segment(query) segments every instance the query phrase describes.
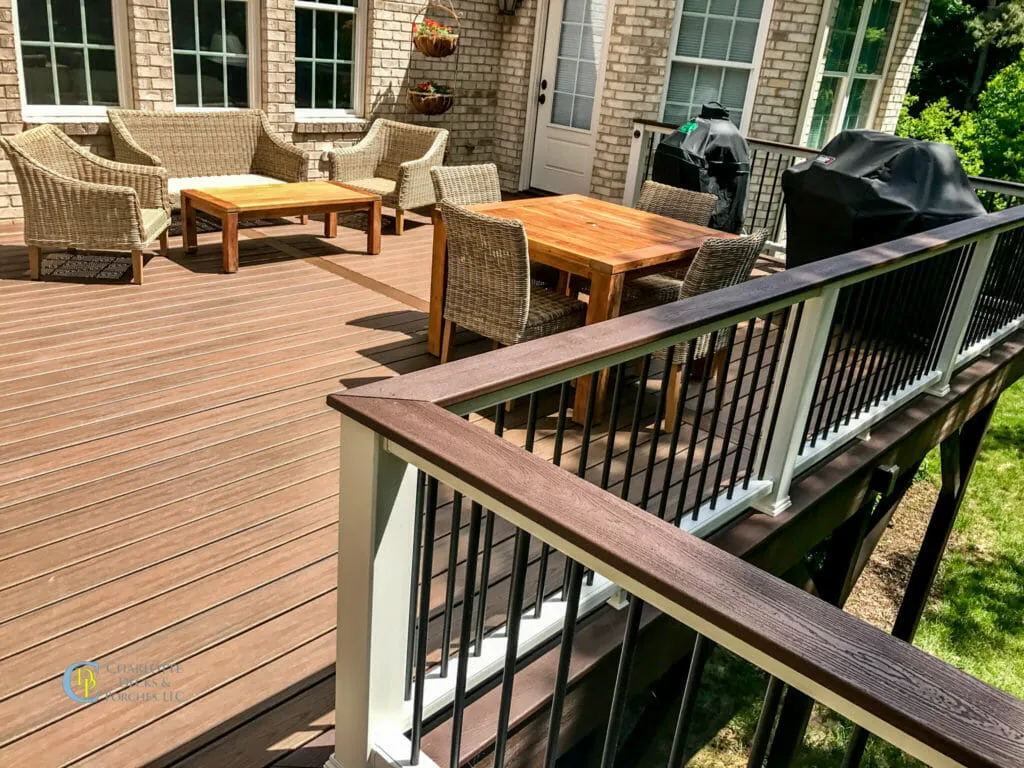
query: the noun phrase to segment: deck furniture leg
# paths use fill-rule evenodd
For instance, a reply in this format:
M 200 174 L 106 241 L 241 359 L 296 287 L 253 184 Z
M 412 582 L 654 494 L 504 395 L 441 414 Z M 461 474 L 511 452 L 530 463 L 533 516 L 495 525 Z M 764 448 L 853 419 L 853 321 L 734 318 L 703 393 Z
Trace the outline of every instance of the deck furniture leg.
M 161 234 L 159 238 L 159 254 L 165 258 L 168 254 L 169 249 L 168 236 L 168 230 L 164 230 Z
M 455 331 L 455 323 L 446 319 L 444 322 L 442 337 L 442 344 L 440 358 L 440 363 L 446 363 L 450 360 L 453 343 L 453 339 Z
M 197 225 L 196 212 L 191 199 L 188 195 L 182 195 L 181 204 L 182 235 L 183 241 L 183 248 L 186 253 L 194 253 L 197 249 Z
M 404 232 L 404 211 L 399 208 L 395 208 L 395 235 L 401 236 Z
M 132 282 L 137 285 L 143 285 L 143 267 L 144 261 L 142 249 L 135 249 L 131 251 L 133 277 Z
M 300 214 L 298 218 L 299 218 L 299 223 L 303 225 L 307 224 L 308 222 L 308 218 L 309 218 L 307 214 Z
M 674 426 L 678 410 L 682 384 L 681 380 L 682 366 L 682 362 L 670 362 L 670 371 L 667 384 L 667 391 L 664 396 L 665 402 L 665 411 L 663 428 L 667 431 L 671 431 Z
M 446 240 L 446 232 L 443 219 L 436 210 L 432 216 L 433 224 L 433 236 L 431 278 L 431 284 L 427 349 L 429 353 L 435 356 L 441 356 L 441 342 L 446 284 L 447 263 Z
M 381 249 L 381 202 L 379 199 L 370 203 L 368 210 L 367 237 L 367 253 L 373 255 L 379 254 Z
M 236 273 L 238 268 L 238 213 L 227 213 L 222 220 L 222 238 L 223 272 L 228 273 Z
M 324 238 L 335 238 L 337 235 L 337 212 L 330 212 L 325 214 L 324 223 Z
M 560 270 L 558 276 L 556 287 L 556 291 L 559 295 L 568 296 L 570 295 L 571 278 L 571 273 Z
M 591 277 L 591 288 L 586 323 L 588 325 L 614 318 L 618 316 L 620 308 L 624 278 L 622 274 L 605 273 L 595 272 Z M 585 417 L 589 400 L 592 395 L 595 399 L 594 414 L 602 414 L 608 382 L 609 370 L 605 369 L 599 373 L 596 390 L 590 393 L 590 376 L 582 376 L 577 380 L 573 414 L 573 420 L 580 424 Z
M 40 279 L 42 257 L 41 248 L 34 246 L 28 246 L 29 266 L 29 276 L 31 280 L 36 280 Z

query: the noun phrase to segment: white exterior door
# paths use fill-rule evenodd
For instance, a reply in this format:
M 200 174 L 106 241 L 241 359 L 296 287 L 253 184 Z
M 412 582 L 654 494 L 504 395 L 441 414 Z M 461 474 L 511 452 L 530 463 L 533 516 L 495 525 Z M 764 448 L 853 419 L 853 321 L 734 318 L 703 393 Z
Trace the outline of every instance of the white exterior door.
M 589 193 L 594 159 L 597 122 L 597 107 L 600 95 L 599 75 L 603 59 L 606 0 L 551 0 L 548 13 L 531 175 L 531 187 L 562 194 Z

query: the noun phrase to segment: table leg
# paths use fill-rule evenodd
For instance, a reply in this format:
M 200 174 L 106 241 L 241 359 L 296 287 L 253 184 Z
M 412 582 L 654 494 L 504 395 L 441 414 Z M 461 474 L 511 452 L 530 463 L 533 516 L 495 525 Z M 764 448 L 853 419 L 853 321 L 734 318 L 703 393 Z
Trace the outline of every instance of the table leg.
M 324 223 L 324 238 L 335 238 L 337 235 L 337 212 L 329 212 L 325 214 Z
M 194 253 L 197 249 L 197 222 L 195 209 L 189 196 L 185 195 L 182 198 L 181 205 L 183 248 L 186 253 Z
M 430 304 L 428 334 L 428 353 L 439 357 L 441 353 L 444 303 L 446 286 L 447 255 L 446 248 L 446 233 L 443 220 L 439 212 L 433 213 L 433 239 Z
M 370 203 L 368 210 L 367 237 L 367 252 L 372 255 L 376 255 L 380 253 L 381 247 L 381 215 L 382 201 L 378 199 Z
M 589 325 L 617 317 L 620 309 L 624 278 L 622 274 L 596 273 L 591 274 L 591 287 L 586 324 Z M 608 384 L 609 372 L 606 368 L 598 374 L 596 391 L 590 392 L 591 376 L 583 376 L 577 379 L 573 413 L 573 419 L 578 423 L 584 422 L 590 397 L 595 397 L 594 412 L 599 421 L 603 412 L 605 396 Z
M 238 213 L 226 213 L 222 221 L 222 237 L 223 271 L 227 273 L 237 272 L 238 266 Z

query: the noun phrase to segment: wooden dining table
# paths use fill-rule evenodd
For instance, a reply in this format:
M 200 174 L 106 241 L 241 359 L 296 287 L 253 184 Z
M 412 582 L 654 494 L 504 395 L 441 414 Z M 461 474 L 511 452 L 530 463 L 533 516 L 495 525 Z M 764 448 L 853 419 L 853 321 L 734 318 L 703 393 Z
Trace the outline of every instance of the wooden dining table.
M 568 195 L 527 198 L 469 206 L 472 210 L 502 218 L 519 220 L 525 225 L 531 262 L 548 265 L 564 273 L 560 285 L 568 285 L 567 276 L 577 275 L 591 280 L 586 325 L 618 317 L 625 282 L 630 278 L 688 266 L 702 242 L 709 237 L 734 236 L 711 229 L 578 194 Z M 435 210 L 433 216 L 433 244 L 428 349 L 435 356 L 440 356 L 447 271 L 446 231 L 440 213 Z M 590 378 L 586 376 L 577 383 L 573 417 L 585 414 L 590 395 Z M 607 385 L 606 371 L 599 377 L 595 408 L 600 404 Z

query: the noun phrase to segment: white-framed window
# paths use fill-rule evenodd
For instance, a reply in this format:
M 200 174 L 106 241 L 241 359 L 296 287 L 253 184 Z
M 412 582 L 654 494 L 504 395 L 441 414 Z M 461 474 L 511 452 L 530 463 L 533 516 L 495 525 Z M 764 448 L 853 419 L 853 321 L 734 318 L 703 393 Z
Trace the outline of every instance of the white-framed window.
M 876 111 L 881 83 L 899 11 L 899 0 L 836 0 L 831 15 L 825 52 L 824 70 L 811 116 L 808 145 L 815 148 L 821 147 L 831 137 L 843 130 L 870 126 Z
M 664 95 L 663 120 L 680 124 L 699 114 L 702 103 L 717 101 L 729 110 L 731 119 L 742 129 L 746 126 L 767 24 L 765 17 L 770 13 L 770 0 L 681 0 L 678 5 Z
M 295 102 L 297 120 L 359 116 L 362 110 L 362 61 L 365 36 L 364 21 L 365 12 L 358 0 L 295 0 Z
M 170 12 L 174 75 L 175 106 L 179 108 L 223 109 L 256 106 L 258 92 L 258 2 L 242 0 L 170 0 Z
M 21 97 L 24 120 L 102 119 L 108 106 L 118 106 L 129 92 L 127 63 L 124 59 L 126 40 L 123 22 L 127 19 L 123 0 L 18 0 L 15 4 L 17 61 L 21 79 Z

